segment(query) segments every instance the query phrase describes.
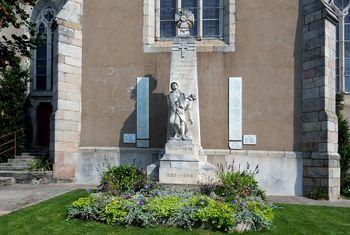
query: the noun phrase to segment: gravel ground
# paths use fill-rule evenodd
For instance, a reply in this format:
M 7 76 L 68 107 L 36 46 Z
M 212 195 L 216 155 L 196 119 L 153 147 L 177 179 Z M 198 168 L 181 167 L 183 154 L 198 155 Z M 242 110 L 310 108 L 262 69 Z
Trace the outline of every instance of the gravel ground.
M 18 184 L 7 186 L 0 186 L 0 216 L 30 205 L 35 204 L 48 199 L 71 191 L 77 189 L 85 189 L 86 186 L 77 185 L 73 184 L 56 184 L 40 185 Z

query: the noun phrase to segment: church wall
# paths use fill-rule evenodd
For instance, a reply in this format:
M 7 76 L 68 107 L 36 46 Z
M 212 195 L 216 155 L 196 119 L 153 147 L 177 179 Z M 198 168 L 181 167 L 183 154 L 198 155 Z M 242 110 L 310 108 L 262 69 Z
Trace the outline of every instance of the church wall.
M 204 149 L 228 149 L 228 77 L 243 77 L 243 135 L 257 135 L 257 145 L 252 147 L 243 146 L 249 150 L 300 151 L 301 127 L 301 73 L 300 60 L 295 61 L 300 55 L 301 44 L 300 37 L 302 32 L 298 26 L 299 22 L 298 16 L 299 10 L 298 1 L 282 0 L 236 0 L 236 51 L 232 53 L 198 53 L 198 67 L 202 144 Z M 143 3 L 139 0 L 120 1 L 110 0 L 93 1 L 87 0 L 84 4 L 83 29 L 83 62 L 81 147 L 135 147 L 135 145 L 126 145 L 122 143 L 123 133 L 136 133 L 135 93 L 136 77 L 151 76 L 150 117 L 150 144 L 152 148 L 163 148 L 165 143 L 167 110 L 166 99 L 170 74 L 170 53 L 144 54 L 142 40 L 143 22 Z

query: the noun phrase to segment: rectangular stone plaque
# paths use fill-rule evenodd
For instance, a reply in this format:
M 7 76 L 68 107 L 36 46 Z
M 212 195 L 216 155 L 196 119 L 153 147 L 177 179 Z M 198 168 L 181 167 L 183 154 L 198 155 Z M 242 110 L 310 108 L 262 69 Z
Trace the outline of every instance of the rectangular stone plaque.
M 138 77 L 137 80 L 137 99 L 136 103 L 137 109 L 137 139 L 149 139 L 149 78 L 147 77 Z
M 149 148 L 149 140 L 137 140 L 137 148 Z
M 240 77 L 230 77 L 229 80 L 229 138 L 230 144 L 231 146 L 231 141 L 235 142 L 239 142 L 242 143 L 242 78 Z M 236 148 L 234 149 L 238 149 L 240 148 Z
M 185 162 L 171 162 L 170 165 L 171 168 L 184 169 L 188 169 L 189 167 L 187 163 Z
M 229 144 L 229 148 L 232 150 L 241 150 L 242 148 L 242 142 L 240 141 L 234 142 L 236 141 L 230 141 Z
M 132 144 L 136 143 L 136 135 L 134 134 L 124 134 L 123 138 L 123 142 L 127 144 Z
M 244 145 L 256 145 L 257 142 L 256 135 L 244 135 L 243 140 Z

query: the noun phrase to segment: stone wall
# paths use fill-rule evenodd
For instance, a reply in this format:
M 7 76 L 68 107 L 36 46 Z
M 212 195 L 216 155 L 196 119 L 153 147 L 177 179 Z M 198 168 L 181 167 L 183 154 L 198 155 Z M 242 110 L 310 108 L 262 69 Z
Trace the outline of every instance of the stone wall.
M 76 161 L 75 156 L 77 152 L 80 141 L 81 117 L 81 94 L 82 72 L 82 24 L 81 24 L 83 5 L 83 0 L 68 0 L 56 18 L 57 24 L 55 31 L 55 42 L 57 46 L 57 50 L 54 54 L 55 63 L 53 88 L 54 98 L 54 102 L 53 106 L 54 116 L 53 136 L 52 140 L 55 159 L 54 174 L 56 178 L 63 179 L 74 179 L 76 170 Z
M 249 165 L 252 171 L 258 166 L 259 171 L 256 177 L 259 185 L 270 195 L 298 196 L 302 195 L 303 166 L 302 157 L 302 153 L 297 152 L 279 151 L 264 151 L 244 150 L 240 151 L 232 150 L 208 149 L 203 151 L 208 157 L 208 162 L 216 166 L 221 166 L 226 167 L 230 165 L 234 165 L 235 169 L 245 170 Z M 119 148 L 105 148 L 81 147 L 77 158 L 77 166 L 76 183 L 81 184 L 94 184 L 96 185 L 100 183 L 100 175 L 97 169 L 104 169 L 107 164 L 115 165 L 126 164 L 133 164 L 144 170 L 151 164 L 155 162 L 159 159 L 160 155 L 164 153 L 164 149 L 155 149 Z
M 252 150 L 283 151 L 301 151 L 301 97 L 302 67 L 301 56 L 302 30 L 300 22 L 298 1 L 284 0 L 235 0 L 235 11 L 235 52 L 198 52 L 198 70 L 202 144 L 204 149 L 229 149 L 229 125 L 228 104 L 229 96 L 228 85 L 229 77 L 242 77 L 243 99 L 243 112 L 242 135 L 257 135 L 257 144 L 251 146 L 245 145 L 243 149 Z M 150 148 L 164 148 L 166 137 L 166 126 L 167 113 L 166 96 L 169 91 L 170 65 L 170 53 L 144 53 L 143 37 L 144 13 L 143 1 L 139 0 L 119 1 L 112 0 L 86 1 L 84 5 L 83 55 L 82 118 L 81 147 L 136 147 L 136 144 L 123 143 L 123 135 L 136 133 L 136 119 L 135 89 L 137 77 L 150 77 Z
M 304 33 L 303 38 L 303 68 L 304 72 L 303 81 L 303 138 L 302 136 L 304 155 L 304 167 L 303 180 L 304 194 L 307 195 L 313 190 L 317 188 L 324 188 L 329 194 L 330 199 L 336 199 L 339 197 L 340 183 L 340 173 L 338 149 L 338 130 L 337 117 L 335 111 L 335 84 L 336 27 L 337 19 L 328 5 L 319 0 L 304 0 L 303 5 L 304 25 L 303 29 Z

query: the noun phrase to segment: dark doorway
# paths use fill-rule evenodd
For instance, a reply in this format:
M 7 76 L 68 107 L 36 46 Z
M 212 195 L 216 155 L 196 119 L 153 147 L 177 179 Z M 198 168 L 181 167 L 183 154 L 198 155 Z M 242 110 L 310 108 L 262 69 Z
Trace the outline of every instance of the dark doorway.
M 49 147 L 50 141 L 50 118 L 52 111 L 52 105 L 49 103 L 40 103 L 37 109 L 37 126 L 38 124 L 37 134 L 38 146 L 43 147 Z

